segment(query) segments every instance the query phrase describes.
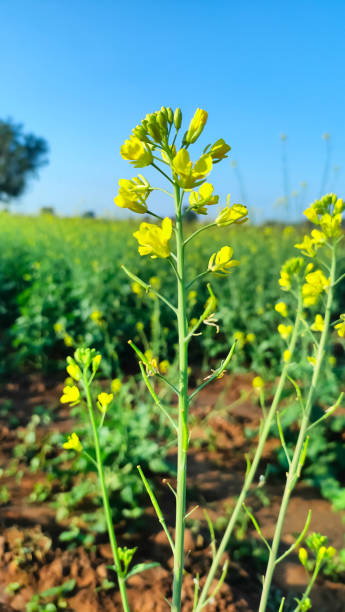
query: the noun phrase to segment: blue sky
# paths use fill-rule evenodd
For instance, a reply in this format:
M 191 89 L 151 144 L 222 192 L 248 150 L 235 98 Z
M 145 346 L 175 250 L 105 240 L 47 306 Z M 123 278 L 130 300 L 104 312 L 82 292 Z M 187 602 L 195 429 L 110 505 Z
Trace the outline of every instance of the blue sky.
M 175 2 L 95 0 L 3 0 L 0 9 L 0 35 L 1 79 L 0 117 L 22 122 L 27 130 L 46 138 L 50 146 L 50 164 L 40 171 L 39 180 L 33 180 L 16 210 L 35 213 L 41 206 L 52 205 L 61 214 L 81 213 L 90 209 L 99 214 L 123 214 L 112 205 L 119 178 L 131 178 L 136 173 L 119 155 L 119 147 L 143 116 L 163 105 L 181 106 L 187 124 L 197 106 L 210 112 L 206 131 L 200 145 L 224 137 L 232 147 L 232 157 L 217 166 L 211 180 L 223 199 L 229 191 L 233 201 L 242 201 L 255 208 L 258 219 L 282 215 L 282 209 L 272 206 L 284 193 L 281 156 L 283 144 L 286 148 L 290 192 L 299 191 L 299 196 L 292 200 L 296 210 L 319 195 L 325 162 L 327 142 L 322 139 L 322 133 L 330 132 L 330 173 L 325 188 L 345 195 L 345 113 L 344 43 L 345 2 L 332 0 L 267 1 L 189 0 Z M 168 212 L 167 201 L 155 198 L 154 209 L 164 213 Z M 236 160 L 243 184 L 242 189 L 230 160 Z M 288 134 L 284 144 L 280 138 L 281 133 Z M 300 186 L 301 181 L 308 183 L 304 191 Z M 341 168 L 333 173 L 334 164 Z

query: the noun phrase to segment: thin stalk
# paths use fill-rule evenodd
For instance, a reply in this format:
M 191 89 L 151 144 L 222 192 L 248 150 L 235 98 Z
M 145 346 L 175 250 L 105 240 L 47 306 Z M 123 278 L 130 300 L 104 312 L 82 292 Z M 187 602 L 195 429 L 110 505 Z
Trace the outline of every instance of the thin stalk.
M 265 612 L 267 605 L 273 574 L 275 569 L 277 556 L 283 527 L 288 506 L 293 489 L 298 478 L 301 467 L 301 461 L 305 445 L 307 431 L 309 424 L 313 400 L 314 395 L 325 351 L 325 347 L 330 321 L 333 292 L 332 287 L 334 281 L 336 264 L 335 246 L 332 251 L 331 274 L 330 285 L 328 293 L 324 321 L 324 328 L 322 332 L 316 358 L 316 362 L 303 414 L 299 433 L 296 445 L 287 476 L 286 484 L 278 517 L 267 568 L 263 584 L 263 588 L 260 603 L 259 612 Z
M 93 406 L 90 390 L 86 375 L 84 375 L 83 380 L 89 414 L 93 432 L 97 465 L 99 478 L 100 483 L 107 526 L 109 538 L 117 574 L 123 610 L 127 612 L 131 611 L 128 603 L 125 579 L 122 573 L 121 563 L 119 555 L 118 546 L 113 524 L 110 504 L 107 490 L 105 480 L 104 470 L 102 460 L 100 442 Z
M 263 426 L 256 451 L 250 468 L 248 467 L 243 487 L 239 496 L 224 534 L 212 563 L 211 567 L 200 596 L 196 612 L 200 612 L 206 604 L 208 593 L 216 573 L 221 561 L 222 556 L 225 551 L 242 508 L 248 492 L 256 474 L 266 441 L 269 434 L 286 381 L 289 365 L 285 364 L 268 414 Z M 293 330 L 288 348 L 291 354 L 294 352 L 299 332 L 302 308 L 302 301 L 300 297 L 299 301 Z
M 176 232 L 176 246 L 178 281 L 177 279 L 178 299 L 177 317 L 178 327 L 179 382 L 178 431 L 177 487 L 176 498 L 175 545 L 173 576 L 172 612 L 181 612 L 181 597 L 184 563 L 184 539 L 186 504 L 186 487 L 187 455 L 189 439 L 188 432 L 188 345 L 185 341 L 188 331 L 186 312 L 185 269 L 184 260 L 184 246 L 182 217 L 181 213 L 182 205 L 179 186 L 175 184 Z
M 214 222 L 209 224 L 201 226 L 200 228 L 193 233 L 187 238 L 186 238 L 184 242 L 184 246 L 185 246 L 200 233 L 205 230 L 216 225 L 216 223 Z

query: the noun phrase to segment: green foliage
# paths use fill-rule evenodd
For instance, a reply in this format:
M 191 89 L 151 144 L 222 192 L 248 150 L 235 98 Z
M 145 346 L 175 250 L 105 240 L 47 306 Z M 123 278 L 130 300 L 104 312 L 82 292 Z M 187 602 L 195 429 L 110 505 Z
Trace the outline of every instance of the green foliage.
M 26 612 L 55 612 L 67 608 L 67 603 L 64 598 L 67 595 L 75 588 L 76 580 L 71 579 L 59 586 L 53 587 L 33 596 L 30 601 L 26 605 Z

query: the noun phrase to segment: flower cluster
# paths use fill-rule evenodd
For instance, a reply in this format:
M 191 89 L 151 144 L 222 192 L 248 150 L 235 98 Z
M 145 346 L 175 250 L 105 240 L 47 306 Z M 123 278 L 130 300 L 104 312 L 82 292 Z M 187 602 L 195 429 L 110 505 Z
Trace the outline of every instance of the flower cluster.
M 283 265 L 281 271 L 279 282 L 279 284 L 284 291 L 289 291 L 292 286 L 293 280 L 299 279 L 300 275 L 304 268 L 304 261 L 302 257 L 297 257 L 288 259 Z
M 163 219 L 161 228 L 156 225 L 147 223 L 141 223 L 139 230 L 132 235 L 138 240 L 139 245 L 138 250 L 141 255 L 151 255 L 152 258 L 169 258 L 171 251 L 169 242 L 172 235 L 172 222 L 170 218 Z
M 319 297 L 323 292 L 328 290 L 330 282 L 321 270 L 319 269 L 314 271 L 306 274 L 305 281 L 306 281 L 302 288 L 303 303 L 305 307 L 312 306 L 317 303 Z
M 218 276 L 226 275 L 232 272 L 232 268 L 240 264 L 240 262 L 232 259 L 233 249 L 229 246 L 223 246 L 217 253 L 213 253 L 210 258 L 208 266 L 208 270 L 214 273 Z
M 329 194 L 318 200 L 317 200 L 308 208 L 304 212 L 304 214 L 310 222 L 320 227 L 320 229 L 313 229 L 310 236 L 306 235 L 301 243 L 295 244 L 295 247 L 300 250 L 305 255 L 311 257 L 315 257 L 317 250 L 329 239 L 338 238 L 341 234 L 341 223 L 342 213 L 345 208 L 345 204 L 342 199 L 338 198 L 335 194 Z

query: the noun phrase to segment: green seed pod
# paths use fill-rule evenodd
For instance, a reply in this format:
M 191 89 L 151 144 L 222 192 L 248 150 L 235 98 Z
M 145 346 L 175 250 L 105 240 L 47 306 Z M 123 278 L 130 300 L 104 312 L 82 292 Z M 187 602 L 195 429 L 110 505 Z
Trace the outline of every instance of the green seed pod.
M 182 113 L 180 108 L 176 108 L 174 115 L 174 123 L 176 130 L 179 130 L 181 126 L 182 122 Z
M 173 112 L 171 108 L 171 107 L 169 107 L 165 110 L 167 110 L 167 119 L 170 125 L 171 123 L 172 125 L 174 118 Z

